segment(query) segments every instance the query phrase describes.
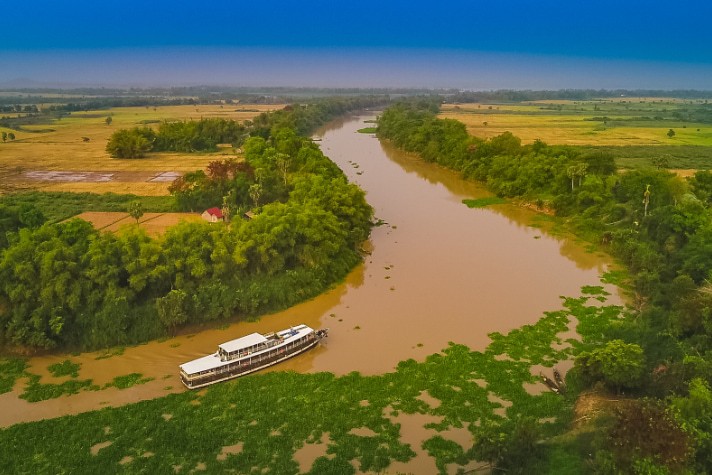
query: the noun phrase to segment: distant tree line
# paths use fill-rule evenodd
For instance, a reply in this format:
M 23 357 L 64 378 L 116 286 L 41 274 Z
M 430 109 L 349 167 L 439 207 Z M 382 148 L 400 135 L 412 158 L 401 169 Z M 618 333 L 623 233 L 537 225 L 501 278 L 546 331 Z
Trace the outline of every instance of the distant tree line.
M 345 276 L 360 260 L 359 243 L 369 235 L 372 211 L 359 187 L 348 183 L 344 175 L 310 140 L 281 125 L 266 137 L 251 137 L 245 144 L 246 163 L 212 162 L 207 171 L 188 174 L 172 185 L 172 192 L 183 209 L 201 204 L 222 207 L 230 223 L 182 223 L 155 239 L 132 223 L 116 234 L 96 231 L 89 223 L 79 220 L 30 227 L 14 225 L 21 229 L 7 233 L 7 244 L 0 254 L 0 341 L 5 348 L 43 349 L 60 348 L 97 348 L 142 341 L 175 331 L 182 325 L 277 310 L 314 296 Z M 242 218 L 244 210 L 252 210 L 252 219 Z M 281 113 L 277 124 L 291 121 Z M 18 211 L 10 219 L 23 220 Z
M 286 128 L 293 128 L 298 135 L 306 135 L 313 132 L 318 127 L 325 124 L 335 118 L 350 112 L 366 109 L 383 107 L 390 102 L 387 97 L 379 96 L 360 96 L 356 97 L 313 99 L 306 103 L 297 103 L 285 106 L 285 108 L 269 113 L 261 114 L 253 119 L 251 135 L 267 138 L 273 129 Z
M 131 129 L 120 129 L 113 133 L 108 142 L 106 149 L 114 158 L 143 158 L 146 153 L 162 151 L 192 152 L 201 151 L 216 151 L 218 144 L 226 143 L 238 147 L 247 135 L 245 126 L 233 120 L 217 118 L 210 118 L 197 121 L 165 122 L 160 124 L 157 131 L 149 127 L 135 127 Z
M 38 113 L 39 110 L 36 104 L 28 104 L 26 105 L 16 104 L 14 105 L 0 105 L 0 112 L 5 113 Z
M 712 464 L 712 283 L 712 173 L 700 170 L 687 180 L 658 167 L 618 173 L 610 153 L 573 147 L 552 147 L 540 141 L 525 146 L 510 132 L 485 140 L 469 136 L 463 123 L 435 118 L 434 103 L 412 101 L 391 106 L 378 119 L 378 134 L 405 149 L 419 153 L 425 159 L 462 172 L 463 176 L 483 182 L 500 196 L 517 198 L 552 210 L 569 221 L 581 234 L 605 246 L 628 267 L 632 288 L 633 317 L 612 319 L 598 343 L 580 354 L 568 378 L 579 388 L 601 384 L 615 392 L 626 391 L 642 398 L 620 409 L 595 443 L 597 469 L 604 473 L 705 473 Z
M 649 97 L 687 99 L 712 99 L 712 91 L 684 90 L 635 90 L 617 89 L 613 90 L 601 89 L 571 89 L 549 90 L 518 90 L 505 89 L 489 91 L 460 91 L 454 94 L 449 94 L 445 96 L 447 102 L 455 103 L 480 102 L 516 102 L 546 100 L 588 100 L 604 98 Z
M 172 98 L 150 97 L 108 97 L 89 100 L 49 105 L 42 109 L 51 112 L 72 112 L 98 110 L 122 107 L 151 107 L 166 106 L 189 105 L 196 105 L 200 102 L 194 98 Z

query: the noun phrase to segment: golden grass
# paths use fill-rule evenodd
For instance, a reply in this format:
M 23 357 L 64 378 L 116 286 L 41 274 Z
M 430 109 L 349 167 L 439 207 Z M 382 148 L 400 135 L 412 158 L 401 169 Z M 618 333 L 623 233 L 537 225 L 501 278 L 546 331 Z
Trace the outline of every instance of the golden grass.
M 147 231 L 148 234 L 155 237 L 161 235 L 169 228 L 183 221 L 196 222 L 203 222 L 200 214 L 194 213 L 146 213 L 139 219 L 139 227 Z M 85 220 L 93 225 L 97 229 L 109 232 L 116 232 L 127 226 L 135 226 L 136 222 L 128 213 L 122 212 L 85 212 L 73 217 Z
M 221 148 L 217 153 L 191 154 L 168 153 L 152 154 L 149 158 L 132 160 L 111 158 L 105 148 L 111 134 L 119 129 L 145 125 L 156 128 L 158 123 L 145 123 L 152 121 L 175 120 L 186 120 L 217 117 L 239 121 L 250 120 L 262 112 L 273 110 L 279 107 L 270 105 L 226 105 L 138 107 L 115 108 L 108 110 L 78 112 L 46 125 L 27 126 L 27 130 L 46 130 L 42 132 L 13 131 L 17 140 L 0 143 L 0 166 L 4 176 L 9 176 L 15 186 L 68 191 L 113 191 L 122 187 L 118 183 L 132 183 L 129 188 L 136 185 L 137 178 L 119 177 L 113 187 L 103 183 L 80 183 L 52 184 L 27 178 L 23 173 L 29 171 L 86 171 L 107 173 L 114 172 L 146 172 L 151 177 L 162 172 L 176 172 L 183 173 L 203 168 L 212 160 L 239 156 L 239 152 L 229 148 Z M 143 188 L 151 194 L 167 194 L 168 182 L 158 186 L 154 184 Z M 112 116 L 112 125 L 106 125 L 105 118 Z
M 118 224 L 123 221 L 127 222 L 134 221 L 127 212 L 84 212 L 72 218 L 77 218 L 82 219 L 92 224 L 97 229 L 102 230 L 114 224 Z
M 140 196 L 165 196 L 169 194 L 168 189 L 170 183 L 145 183 L 123 182 L 104 182 L 100 183 L 72 182 L 66 183 L 55 183 L 42 186 L 35 184 L 34 189 L 43 191 L 80 193 L 84 192 L 95 193 L 99 193 L 132 194 Z
M 682 128 L 683 124 L 674 127 L 676 134 L 672 140 L 666 135 L 670 127 L 670 122 L 666 121 L 659 123 L 652 121 L 644 126 L 606 126 L 601 121 L 585 120 L 593 117 L 610 116 L 613 120 L 630 118 L 641 115 L 639 111 L 628 112 L 622 106 L 610 111 L 610 106 L 621 102 L 617 100 L 595 101 L 605 110 L 593 111 L 593 102 L 555 101 L 515 104 L 468 104 L 444 105 L 439 117 L 454 119 L 464 123 L 471 135 L 483 138 L 490 138 L 508 131 L 521 139 L 524 145 L 539 139 L 550 145 L 589 145 L 612 146 L 637 145 L 711 145 L 712 128 L 707 124 L 686 124 L 688 128 Z M 579 110 L 541 110 L 544 105 L 569 105 L 578 105 Z M 628 102 L 645 102 L 642 98 L 626 98 Z

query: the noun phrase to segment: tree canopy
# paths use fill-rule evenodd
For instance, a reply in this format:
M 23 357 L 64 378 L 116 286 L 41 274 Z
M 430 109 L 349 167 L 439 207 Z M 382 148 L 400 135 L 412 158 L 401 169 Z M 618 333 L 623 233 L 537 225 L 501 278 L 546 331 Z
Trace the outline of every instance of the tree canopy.
M 23 214 L 4 208 L 10 238 L 0 256 L 0 343 L 28 348 L 92 348 L 141 341 L 174 331 L 181 325 L 229 317 L 237 314 L 248 315 L 283 308 L 313 296 L 341 278 L 360 260 L 359 243 L 368 236 L 373 212 L 360 188 L 348 183 L 340 169 L 328 159 L 312 141 L 296 133 L 287 124 L 298 120 L 281 113 L 278 127 L 271 127 L 268 137 L 254 136 L 244 144 L 246 161 L 214 161 L 206 169 L 184 174 L 169 188 L 181 210 L 223 206 L 234 217 L 229 224 L 181 223 L 155 239 L 138 226 L 127 226 L 115 234 L 95 231 L 89 223 L 79 220 L 44 225 L 28 211 Z M 134 129 L 114 137 L 130 136 L 141 143 L 160 142 L 150 129 Z M 218 122 L 207 121 L 193 127 L 211 131 L 214 141 L 226 139 Z M 144 213 L 140 201 L 125 204 L 136 220 Z M 24 227 L 18 231 L 20 215 L 33 222 L 36 228 Z M 243 212 L 253 210 L 253 220 L 242 219 Z M 170 131 L 181 130 L 181 126 L 169 126 Z M 272 124 L 273 118 L 263 119 L 264 124 Z

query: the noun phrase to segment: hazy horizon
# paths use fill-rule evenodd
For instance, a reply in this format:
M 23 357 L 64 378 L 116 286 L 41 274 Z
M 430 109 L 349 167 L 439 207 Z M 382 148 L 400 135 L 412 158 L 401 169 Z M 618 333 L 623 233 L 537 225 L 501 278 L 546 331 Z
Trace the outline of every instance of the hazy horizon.
M 712 6 L 700 1 L 684 1 L 665 7 L 643 2 L 616 2 L 604 0 L 592 6 L 552 0 L 496 2 L 456 0 L 442 6 L 423 1 L 387 2 L 371 7 L 359 4 L 335 4 L 317 0 L 308 4 L 289 0 L 270 6 L 218 0 L 202 6 L 191 2 L 156 0 L 147 5 L 133 0 L 108 4 L 77 0 L 62 2 L 39 0 L 31 5 L 16 5 L 4 11 L 5 22 L 0 32 L 0 84 L 22 79 L 42 84 L 70 84 L 80 86 L 154 86 L 219 85 L 232 86 L 453 88 L 477 90 L 506 89 L 712 89 L 712 30 L 706 26 L 707 13 L 712 13 Z

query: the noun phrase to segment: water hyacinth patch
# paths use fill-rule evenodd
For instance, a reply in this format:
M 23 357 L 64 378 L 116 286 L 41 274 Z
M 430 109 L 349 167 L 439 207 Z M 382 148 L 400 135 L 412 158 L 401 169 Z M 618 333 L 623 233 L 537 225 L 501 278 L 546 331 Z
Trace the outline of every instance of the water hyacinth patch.
M 144 472 L 172 466 L 187 471 L 203 467 L 209 472 L 254 473 L 267 470 L 286 474 L 304 473 L 294 455 L 306 444 L 325 443 L 325 455 L 318 456 L 307 469 L 308 473 L 346 473 L 387 471 L 392 463 L 412 461 L 420 450 L 433 460 L 439 473 L 447 473 L 454 468 L 470 468 L 487 454 L 477 442 L 502 432 L 508 438 L 523 421 L 536 424 L 536 436 L 544 442 L 562 432 L 569 420 L 574 396 L 560 397 L 539 384 L 534 367 L 549 368 L 570 358 L 597 338 L 606 322 L 620 318 L 620 306 L 601 306 L 592 296 L 564 300 L 564 310 L 546 313 L 540 321 L 505 334 L 491 334 L 492 342 L 483 353 L 455 343 L 420 362 L 411 359 L 401 362 L 394 372 L 367 377 L 356 372 L 339 377 L 328 373 L 302 374 L 279 372 L 252 375 L 196 392 L 186 392 L 135 404 L 56 419 L 17 425 L 0 431 L 0 443 L 15 448 L 0 454 L 0 462 L 12 472 L 42 471 L 42 461 L 51 461 L 52 471 L 87 473 L 122 470 Z M 403 441 L 402 417 L 428 416 L 423 428 L 426 437 L 418 448 Z M 579 337 L 562 346 L 560 335 L 568 332 L 571 316 L 578 321 Z M 46 433 L 66 433 L 72 442 L 46 440 Z M 468 431 L 468 441 L 454 440 L 449 435 L 453 430 Z M 112 442 L 93 456 L 87 448 L 105 442 Z M 241 450 L 220 456 L 224 447 L 240 444 Z

